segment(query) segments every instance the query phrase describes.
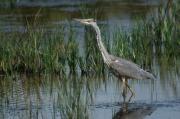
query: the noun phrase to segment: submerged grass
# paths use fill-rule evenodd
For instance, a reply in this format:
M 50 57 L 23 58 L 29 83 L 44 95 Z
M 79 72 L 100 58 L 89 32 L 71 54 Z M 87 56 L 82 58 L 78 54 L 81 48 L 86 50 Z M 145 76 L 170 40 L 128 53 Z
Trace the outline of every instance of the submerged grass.
M 69 77 L 67 77 L 62 80 L 61 81 L 60 85 L 61 89 L 58 96 L 58 100 L 62 100 L 60 101 L 59 101 L 58 105 L 60 108 L 61 117 L 64 119 L 79 119 L 79 118 L 83 119 L 87 119 L 89 118 L 88 113 L 88 99 L 87 97 L 82 95 L 83 94 L 84 82 L 87 81 L 82 78 L 78 78 L 77 76 L 72 75 Z

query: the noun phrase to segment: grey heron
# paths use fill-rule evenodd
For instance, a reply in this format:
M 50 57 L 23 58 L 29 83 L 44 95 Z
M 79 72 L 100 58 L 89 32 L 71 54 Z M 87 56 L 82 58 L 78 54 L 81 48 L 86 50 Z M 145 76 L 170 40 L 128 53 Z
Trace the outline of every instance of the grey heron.
M 101 33 L 99 28 L 96 22 L 96 20 L 92 19 L 74 19 L 77 21 L 83 24 L 88 25 L 93 27 L 96 33 L 96 36 L 98 47 L 101 53 L 104 63 L 107 64 L 108 68 L 110 68 L 115 76 L 122 80 L 123 84 L 123 95 L 125 95 L 125 87 L 127 87 L 133 95 L 134 93 L 131 89 L 129 85 L 128 84 L 127 80 L 130 79 L 155 79 L 155 77 L 150 73 L 146 71 L 141 68 L 136 64 L 132 62 L 122 58 L 114 56 L 108 53 L 106 49 L 103 44 L 101 37 Z

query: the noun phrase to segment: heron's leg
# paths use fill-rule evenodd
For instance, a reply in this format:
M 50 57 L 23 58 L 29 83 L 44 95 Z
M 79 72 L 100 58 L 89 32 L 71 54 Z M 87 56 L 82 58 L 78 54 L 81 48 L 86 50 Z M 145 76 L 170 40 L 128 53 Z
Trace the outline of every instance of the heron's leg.
M 126 83 L 126 79 L 124 78 L 122 78 L 122 84 L 123 82 L 122 87 L 123 87 L 122 94 L 124 102 L 126 101 L 127 89 Z
M 133 95 L 132 93 L 128 100 L 128 104 L 130 102 L 133 96 Z
M 128 109 L 126 108 L 128 108 L 127 105 L 128 105 L 126 101 L 127 93 L 127 86 L 126 85 L 127 81 L 123 76 L 122 81 L 122 86 L 123 88 L 122 93 L 123 99 L 122 110 L 125 114 L 126 113 Z
M 125 113 L 129 112 L 128 111 L 128 102 L 123 102 L 122 107 L 122 111 Z
M 136 94 L 134 92 L 132 89 L 131 89 L 126 80 L 125 82 L 126 87 L 127 86 L 131 93 L 132 94 L 131 97 Z

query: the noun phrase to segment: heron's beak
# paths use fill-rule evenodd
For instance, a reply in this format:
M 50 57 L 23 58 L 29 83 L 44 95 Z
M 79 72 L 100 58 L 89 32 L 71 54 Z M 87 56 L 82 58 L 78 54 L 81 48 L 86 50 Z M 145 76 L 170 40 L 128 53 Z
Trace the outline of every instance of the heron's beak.
M 74 18 L 74 20 L 84 24 L 88 24 L 87 23 L 84 19 L 80 19 Z
M 74 20 L 80 22 L 82 20 L 80 19 L 74 18 Z

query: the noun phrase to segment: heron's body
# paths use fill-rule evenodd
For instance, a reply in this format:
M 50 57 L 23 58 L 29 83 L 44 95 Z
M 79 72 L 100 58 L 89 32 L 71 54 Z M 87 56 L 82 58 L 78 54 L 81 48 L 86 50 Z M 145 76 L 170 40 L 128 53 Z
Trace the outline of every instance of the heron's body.
M 133 79 L 154 79 L 154 76 L 148 72 L 142 69 L 136 64 L 132 62 L 118 57 L 111 55 L 110 54 L 110 59 L 111 59 L 109 67 L 112 71 L 117 77 L 121 77 Z
M 150 73 L 146 71 L 141 68 L 136 64 L 132 62 L 125 59 L 120 58 L 109 54 L 103 44 L 101 38 L 101 33 L 99 28 L 96 23 L 97 22 L 93 19 L 75 19 L 75 20 L 80 22 L 84 24 L 92 26 L 96 32 L 97 39 L 97 43 L 100 51 L 102 55 L 104 62 L 120 80 L 121 78 L 125 84 L 130 89 L 131 93 L 132 91 L 128 85 L 127 83 L 127 79 L 155 79 L 153 75 Z

